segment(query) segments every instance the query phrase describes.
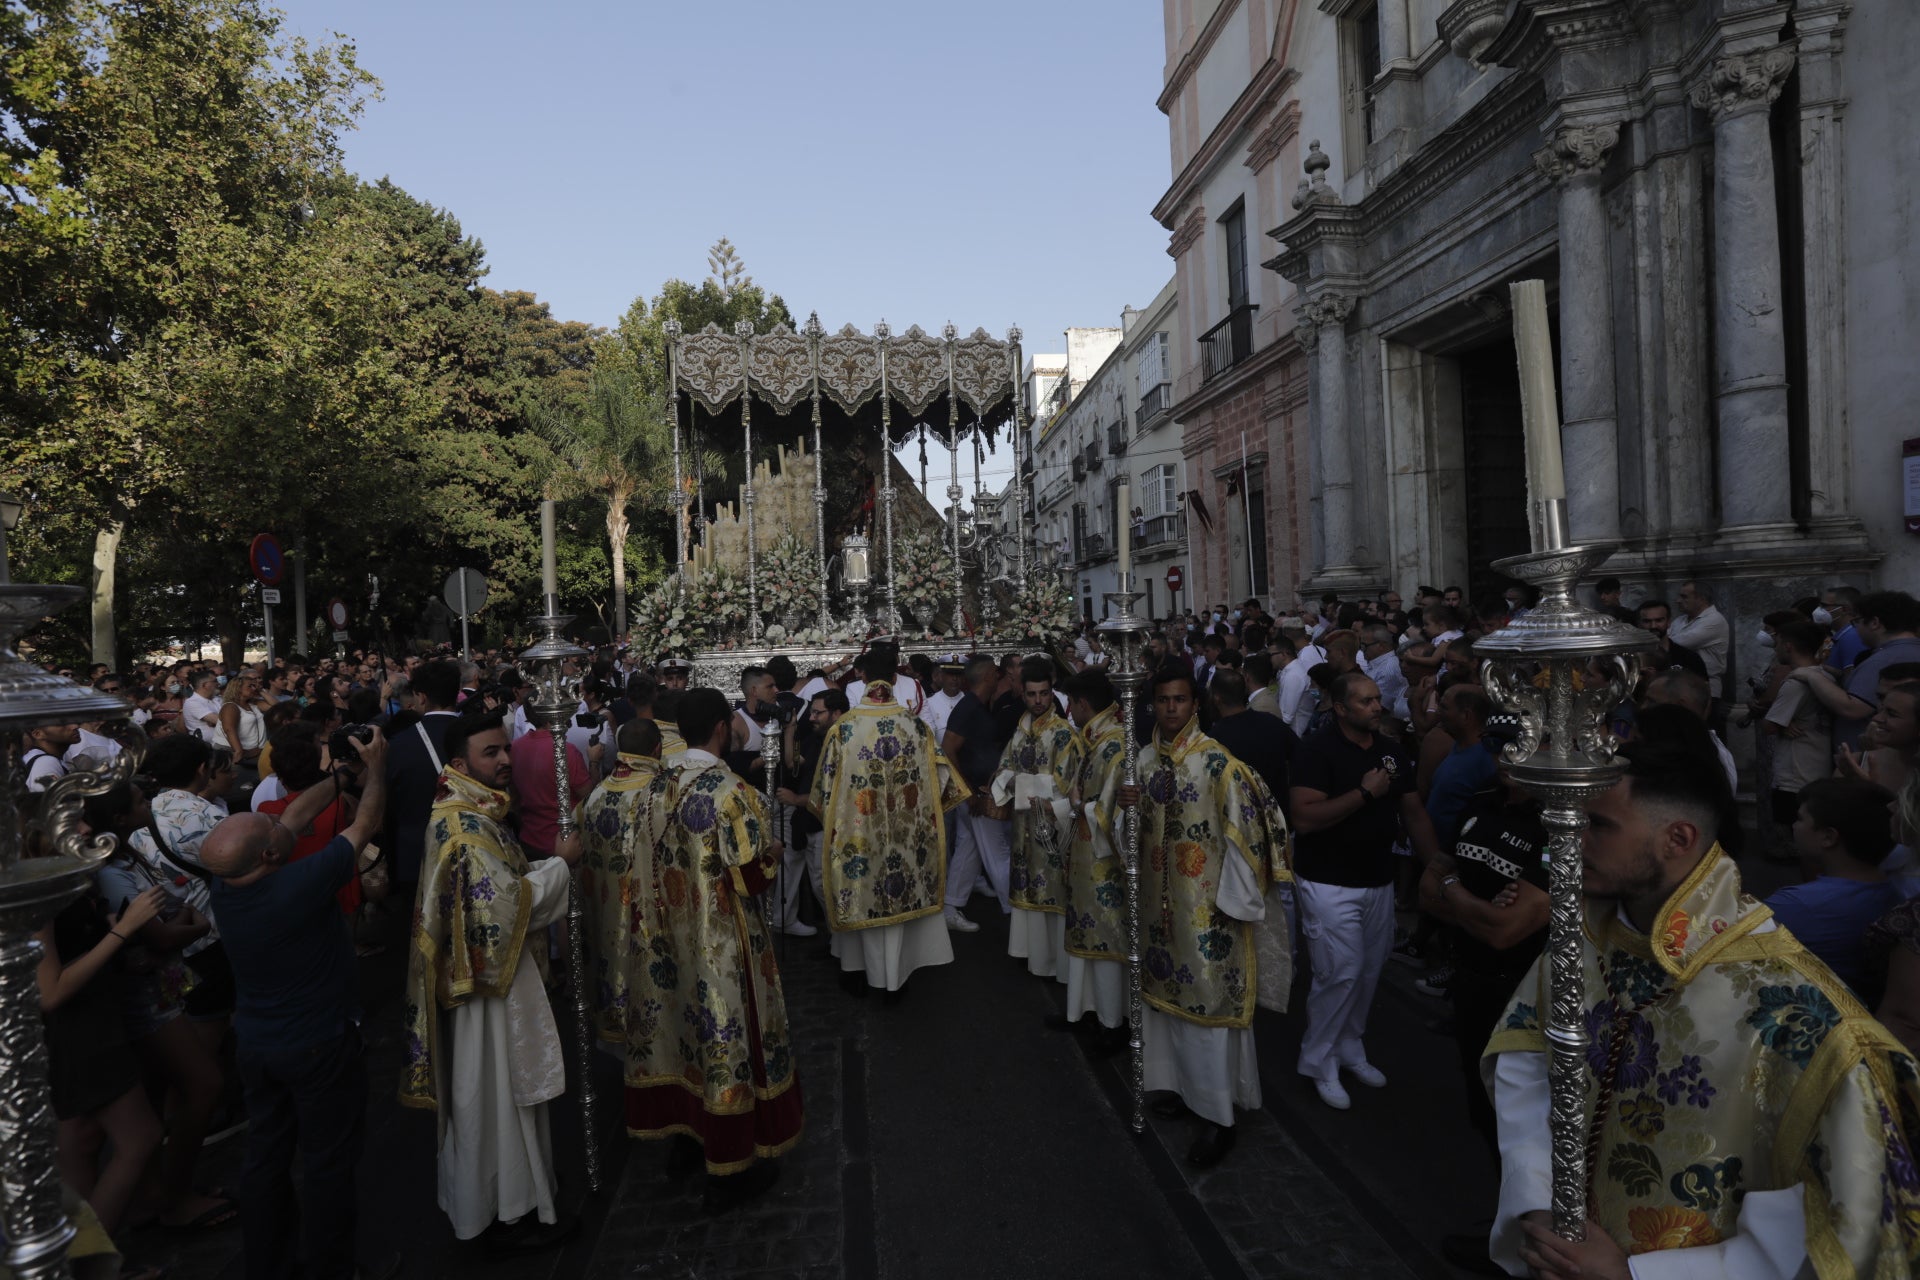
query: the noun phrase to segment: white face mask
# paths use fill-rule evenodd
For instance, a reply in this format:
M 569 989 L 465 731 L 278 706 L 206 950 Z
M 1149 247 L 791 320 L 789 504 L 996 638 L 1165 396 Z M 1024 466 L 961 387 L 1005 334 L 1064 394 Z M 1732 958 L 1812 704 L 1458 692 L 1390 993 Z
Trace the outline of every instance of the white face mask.
M 1833 617 L 1829 609 L 1824 606 L 1816 607 L 1812 615 L 1812 621 L 1822 625 L 1831 625 Z
M 1775 637 L 1769 632 L 1763 629 L 1757 633 L 1757 638 L 1760 644 L 1768 648 L 1772 648 L 1775 643 Z

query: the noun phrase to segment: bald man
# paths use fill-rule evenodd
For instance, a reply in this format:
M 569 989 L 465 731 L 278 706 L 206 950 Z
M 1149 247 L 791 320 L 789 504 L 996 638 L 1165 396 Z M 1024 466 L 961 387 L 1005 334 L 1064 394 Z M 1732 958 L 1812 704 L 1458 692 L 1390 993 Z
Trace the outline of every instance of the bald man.
M 361 853 L 385 819 L 387 743 L 376 728 L 370 742 L 352 741 L 365 790 L 353 823 L 318 852 L 292 862 L 296 837 L 336 798 L 334 777 L 304 790 L 278 819 L 257 812 L 236 813 L 217 824 L 201 844 L 200 862 L 215 877 L 209 889 L 235 979 L 236 999 L 233 1027 L 250 1128 L 239 1194 L 247 1275 L 289 1275 L 297 1262 L 308 1277 L 352 1277 L 356 1268 L 354 1171 L 363 1141 L 367 1080 L 362 1049 L 355 954 L 349 919 L 340 912 L 335 894 L 356 876 Z M 295 1150 L 302 1156 L 303 1186 L 297 1201 L 292 1184 Z

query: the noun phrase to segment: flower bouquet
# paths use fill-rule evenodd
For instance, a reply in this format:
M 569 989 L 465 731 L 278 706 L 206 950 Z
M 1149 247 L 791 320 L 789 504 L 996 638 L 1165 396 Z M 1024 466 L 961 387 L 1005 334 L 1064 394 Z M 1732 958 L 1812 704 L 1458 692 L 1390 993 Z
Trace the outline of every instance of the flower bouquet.
M 1013 601 L 1008 615 L 995 630 L 998 636 L 1023 639 L 1044 648 L 1075 632 L 1081 621 L 1072 594 L 1055 574 L 1039 572 L 1029 576 Z
M 924 633 L 944 601 L 951 601 L 955 577 L 952 548 L 935 533 L 915 532 L 902 537 L 894 553 L 894 599 L 899 606 L 911 615 Z

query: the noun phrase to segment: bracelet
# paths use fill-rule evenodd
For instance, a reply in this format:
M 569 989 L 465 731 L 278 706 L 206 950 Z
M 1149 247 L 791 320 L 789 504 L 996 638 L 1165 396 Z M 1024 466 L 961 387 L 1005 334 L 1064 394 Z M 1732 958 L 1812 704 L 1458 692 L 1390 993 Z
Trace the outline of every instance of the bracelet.
M 109 934 L 125 943 L 131 940 L 125 935 L 120 934 L 117 930 L 109 930 Z

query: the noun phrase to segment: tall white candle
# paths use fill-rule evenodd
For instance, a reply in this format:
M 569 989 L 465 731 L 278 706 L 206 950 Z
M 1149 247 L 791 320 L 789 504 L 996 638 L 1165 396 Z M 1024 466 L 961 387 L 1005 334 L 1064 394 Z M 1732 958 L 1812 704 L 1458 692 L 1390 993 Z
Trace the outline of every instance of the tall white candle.
M 1118 487 L 1116 493 L 1118 537 L 1118 570 L 1123 580 L 1130 574 L 1131 562 L 1131 521 L 1130 482 L 1123 482 Z
M 1536 549 L 1543 549 L 1540 528 L 1542 504 L 1549 499 L 1565 499 L 1566 491 L 1561 448 L 1560 423 L 1544 282 L 1530 279 L 1510 285 L 1522 404 L 1529 489 L 1528 502 Z
M 555 529 L 555 503 L 551 500 L 542 500 L 541 507 L 542 564 L 542 588 L 544 596 L 557 596 L 556 534 Z

